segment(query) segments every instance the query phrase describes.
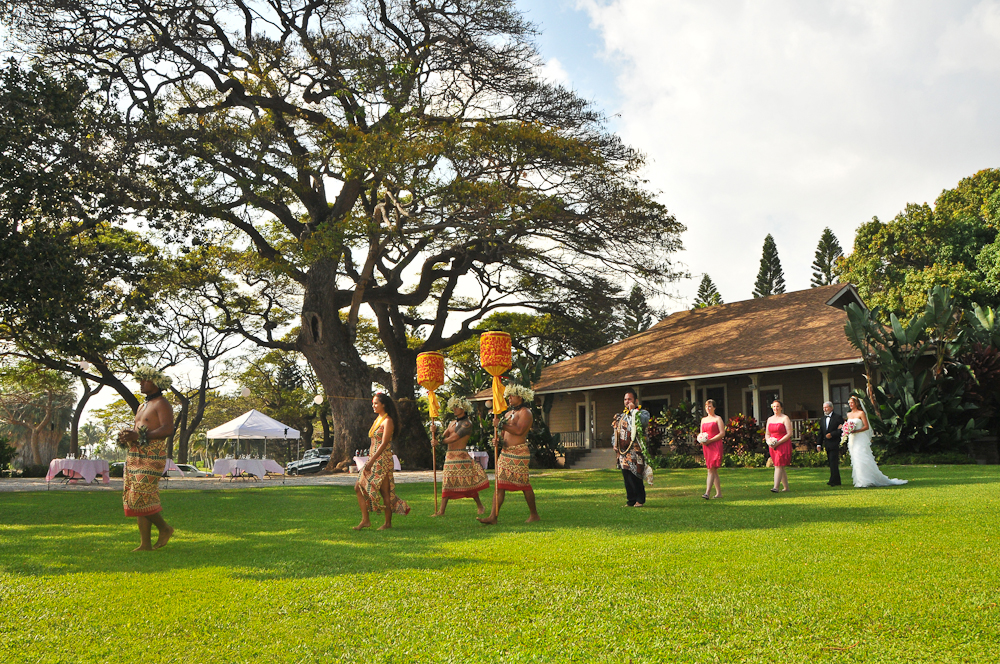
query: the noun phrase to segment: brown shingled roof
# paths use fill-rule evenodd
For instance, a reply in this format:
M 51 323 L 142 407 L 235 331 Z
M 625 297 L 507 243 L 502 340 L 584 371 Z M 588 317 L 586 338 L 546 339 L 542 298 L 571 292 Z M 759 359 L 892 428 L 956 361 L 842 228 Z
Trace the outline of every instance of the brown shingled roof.
M 665 318 L 650 329 L 619 342 L 553 365 L 545 369 L 535 387 L 536 392 L 545 393 L 743 373 L 773 369 L 843 363 L 860 360 L 860 352 L 849 344 L 844 331 L 847 315 L 840 307 L 848 301 L 860 299 L 851 285 L 836 284 L 828 286 L 675 313 Z

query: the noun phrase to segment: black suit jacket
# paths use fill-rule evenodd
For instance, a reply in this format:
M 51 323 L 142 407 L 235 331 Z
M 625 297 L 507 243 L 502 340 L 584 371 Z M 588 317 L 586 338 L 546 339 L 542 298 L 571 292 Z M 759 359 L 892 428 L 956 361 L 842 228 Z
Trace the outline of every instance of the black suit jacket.
M 820 427 L 819 438 L 820 444 L 827 448 L 835 447 L 839 449 L 841 437 L 841 428 L 844 423 L 844 419 L 835 412 L 831 413 L 828 428 L 826 425 L 826 419 L 825 412 L 820 418 Z M 834 435 L 829 439 L 825 438 L 827 433 L 831 433 Z

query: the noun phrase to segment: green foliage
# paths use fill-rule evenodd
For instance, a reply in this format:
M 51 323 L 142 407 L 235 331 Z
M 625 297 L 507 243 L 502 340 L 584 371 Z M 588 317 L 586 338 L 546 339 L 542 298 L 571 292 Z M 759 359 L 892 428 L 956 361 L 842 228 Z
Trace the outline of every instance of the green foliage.
M 697 309 L 724 303 L 718 291 L 716 286 L 707 273 L 704 274 L 699 286 L 692 309 Z
M 763 441 L 763 430 L 753 417 L 741 414 L 737 414 L 729 419 L 724 437 L 726 449 L 732 449 L 734 454 L 745 456 L 749 454 L 759 454 L 763 455 L 766 451 L 766 445 Z
M 774 239 L 770 233 L 765 238 L 762 250 L 758 274 L 755 283 L 753 293 L 753 298 L 761 298 L 776 294 L 781 294 L 785 292 L 785 282 L 782 268 Z
M 949 288 L 961 306 L 966 307 L 975 302 L 994 307 L 1000 305 L 1000 241 L 997 233 L 1000 223 L 1000 169 L 986 169 L 960 181 L 954 189 L 942 191 L 933 206 L 910 204 L 888 224 L 876 219 L 859 227 L 856 234 L 853 253 L 837 265 L 840 280 L 855 284 L 867 305 L 880 310 L 883 322 L 887 322 L 889 313 L 895 313 L 902 320 L 907 320 L 924 310 L 927 292 L 936 285 Z
M 983 419 L 978 407 L 966 395 L 970 373 L 970 368 L 959 359 L 969 338 L 961 328 L 968 318 L 947 289 L 936 285 L 927 297 L 924 312 L 916 315 L 904 326 L 894 313 L 890 313 L 888 326 L 880 322 L 881 313 L 877 308 L 867 311 L 853 303 L 847 307 L 848 322 L 845 328 L 849 341 L 862 352 L 867 376 L 874 376 L 877 367 L 879 379 L 871 384 L 872 395 L 860 392 L 854 394 L 864 402 L 877 444 L 884 446 L 889 453 L 951 451 L 961 449 L 971 440 L 982 435 Z
M 811 287 L 818 287 L 837 283 L 836 268 L 837 261 L 843 257 L 843 249 L 833 232 L 827 227 L 823 232 L 819 241 L 812 266 L 814 272 L 810 283 Z
M 17 451 L 15 447 L 9 444 L 9 440 L 8 437 L 0 435 L 0 471 L 2 471 L 9 468 L 11 463 L 17 455 Z
M 685 469 L 702 467 L 703 465 L 696 456 L 687 453 L 675 452 L 665 452 L 667 453 L 654 456 L 651 464 L 654 468 L 671 469 Z
M 668 447 L 669 451 L 686 452 L 701 451 L 701 446 L 693 439 L 700 429 L 700 419 L 690 403 L 682 401 L 676 406 L 667 406 L 663 408 L 659 416 L 651 419 L 650 445 L 655 450 L 663 446 Z

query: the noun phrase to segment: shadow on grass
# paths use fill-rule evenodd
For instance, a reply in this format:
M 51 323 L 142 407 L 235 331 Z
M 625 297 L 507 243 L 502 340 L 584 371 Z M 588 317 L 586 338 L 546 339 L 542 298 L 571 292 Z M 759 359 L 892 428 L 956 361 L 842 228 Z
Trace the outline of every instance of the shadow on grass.
M 7 494 L 0 503 L 0 571 L 25 576 L 53 576 L 81 573 L 151 573 L 219 567 L 221 576 L 247 580 L 321 578 L 411 569 L 434 570 L 495 563 L 495 551 L 544 546 L 547 539 L 586 540 L 597 534 L 648 535 L 792 528 L 808 523 L 844 524 L 886 522 L 909 515 L 899 506 L 863 506 L 818 500 L 816 494 L 836 494 L 817 477 L 793 483 L 793 493 L 776 496 L 757 486 L 763 473 L 732 474 L 723 500 L 707 502 L 696 498 L 704 488 L 698 473 L 660 473 L 643 509 L 623 507 L 619 474 L 607 470 L 599 473 L 564 472 L 540 475 L 535 483 L 542 523 L 523 524 L 527 512 L 522 497 L 509 493 L 497 528 L 478 525 L 472 500 L 452 501 L 444 518 L 432 519 L 433 502 L 428 485 L 399 485 L 399 492 L 413 507 L 410 517 L 395 516 L 393 531 L 351 531 L 359 517 L 351 487 L 297 487 L 284 490 L 192 491 L 163 493 L 166 519 L 179 530 L 168 548 L 152 553 L 131 553 L 138 539 L 134 520 L 121 517 L 120 497 L 114 494 Z M 923 478 L 921 484 L 938 483 L 937 478 Z M 378 526 L 382 516 L 373 514 L 373 525 Z M 488 506 L 490 493 L 482 497 Z

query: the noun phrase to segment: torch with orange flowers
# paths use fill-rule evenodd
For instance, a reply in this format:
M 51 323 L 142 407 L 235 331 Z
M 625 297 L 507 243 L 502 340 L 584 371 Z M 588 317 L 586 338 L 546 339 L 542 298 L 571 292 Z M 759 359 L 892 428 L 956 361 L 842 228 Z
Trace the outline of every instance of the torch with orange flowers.
M 438 496 L 436 478 L 436 427 L 439 408 L 435 390 L 444 384 L 444 359 L 442 354 L 434 351 L 419 353 L 417 359 L 417 382 L 428 391 L 428 398 L 429 412 L 431 419 L 433 478 L 433 486 L 435 502 L 435 512 L 438 512 Z

